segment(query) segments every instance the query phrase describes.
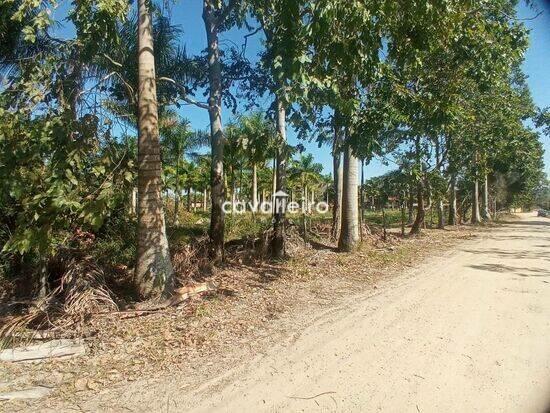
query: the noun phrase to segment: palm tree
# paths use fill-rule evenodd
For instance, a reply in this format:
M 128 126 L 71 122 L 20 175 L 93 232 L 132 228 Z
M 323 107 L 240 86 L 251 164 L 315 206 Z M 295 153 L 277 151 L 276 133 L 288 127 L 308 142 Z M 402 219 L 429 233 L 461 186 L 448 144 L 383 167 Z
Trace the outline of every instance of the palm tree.
M 246 162 L 243 149 L 243 135 L 241 126 L 234 122 L 229 122 L 226 127 L 226 141 L 224 151 L 224 166 L 227 171 L 227 177 L 229 181 L 231 200 L 234 204 L 236 202 L 239 194 L 238 181 L 238 174 L 240 174 Z
M 174 286 L 173 273 L 165 227 L 165 222 L 161 192 L 162 186 L 161 176 L 160 143 L 158 121 L 158 112 L 151 18 L 147 0 L 139 0 L 138 49 L 138 70 L 139 74 L 138 101 L 138 234 L 137 261 L 135 269 L 135 279 L 141 295 L 147 297 L 161 291 L 165 296 L 171 294 Z
M 246 153 L 252 174 L 251 198 L 253 205 L 258 205 L 258 167 L 265 163 L 274 149 L 274 132 L 272 127 L 266 120 L 262 113 L 257 112 L 247 116 L 244 116 L 239 119 L 241 128 L 241 145 Z
M 221 116 L 222 106 L 222 93 L 223 89 L 222 68 L 218 36 L 220 31 L 224 29 L 233 10 L 240 4 L 236 1 L 223 2 L 225 1 L 203 0 L 203 19 L 205 26 L 207 41 L 208 81 L 209 97 L 207 106 L 210 122 L 212 163 L 211 168 L 211 216 L 209 233 L 211 242 L 211 256 L 216 261 L 223 260 L 224 250 L 224 235 L 225 229 L 223 205 L 224 201 L 224 151 L 225 137 L 223 129 Z
M 289 170 L 289 180 L 299 182 L 300 187 L 302 194 L 302 199 L 305 206 L 307 207 L 308 201 L 314 201 L 310 198 L 310 194 L 309 190 L 313 189 L 316 185 L 320 183 L 322 179 L 321 174 L 323 168 L 321 164 L 314 162 L 313 155 L 308 154 L 306 155 L 301 155 L 298 159 L 293 161 Z
M 192 156 L 194 151 L 206 145 L 208 141 L 204 133 L 191 131 L 189 119 L 178 119 L 177 113 L 170 111 L 166 111 L 164 118 L 161 122 L 161 127 L 160 131 L 162 139 L 162 148 L 163 162 L 170 168 L 164 168 L 171 176 L 169 182 L 173 183 L 173 187 L 175 199 L 174 209 L 175 217 L 175 225 L 178 224 L 179 203 L 182 189 L 182 182 L 184 177 L 190 173 L 186 169 L 186 156 Z
M 203 197 L 202 204 L 202 208 L 205 213 L 207 211 L 208 199 L 208 190 L 210 183 L 210 170 L 211 160 L 209 155 L 194 155 L 197 166 L 196 171 L 196 189 L 202 192 Z
M 98 76 L 113 74 L 109 79 L 109 89 L 112 101 L 107 102 L 107 107 L 123 120 L 127 120 L 131 126 L 135 125 L 137 110 L 138 77 L 135 68 L 138 63 L 138 46 L 135 35 L 135 28 L 138 23 L 138 16 L 134 15 L 120 25 L 118 34 L 120 46 L 116 48 L 100 51 L 97 58 Z M 181 93 L 179 85 L 186 85 L 199 75 L 192 60 L 187 57 L 185 49 L 179 44 L 182 31 L 180 27 L 171 23 L 170 18 L 159 13 L 154 13 L 154 17 L 151 22 L 153 42 L 155 46 L 154 58 L 156 79 L 158 83 L 157 96 L 158 111 L 161 118 L 174 116 L 174 111 L 167 110 L 167 106 L 177 101 Z M 166 81 L 167 79 L 174 80 L 177 84 Z

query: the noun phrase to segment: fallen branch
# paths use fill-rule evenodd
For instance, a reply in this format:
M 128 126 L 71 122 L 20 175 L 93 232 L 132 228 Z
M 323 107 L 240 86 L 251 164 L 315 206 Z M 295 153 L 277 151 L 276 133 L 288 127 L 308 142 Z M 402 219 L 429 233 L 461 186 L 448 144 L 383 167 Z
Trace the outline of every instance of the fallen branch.
M 77 356 L 85 354 L 86 349 L 84 345 L 81 341 L 63 339 L 61 340 L 55 340 L 35 345 L 25 347 L 21 347 L 0 351 L 0 361 L 15 362 L 34 362 L 46 359 L 63 359 Z
M 176 289 L 173 295 L 168 299 L 156 306 L 151 308 L 137 308 L 133 311 L 147 311 L 152 312 L 161 310 L 165 309 L 169 307 L 173 307 L 177 306 L 191 297 L 204 292 L 215 291 L 219 288 L 211 282 L 206 282 L 192 286 L 187 286 Z
M 293 399 L 306 400 L 310 400 L 314 399 L 323 395 L 332 394 L 336 394 L 336 392 L 334 391 L 328 391 L 326 392 L 320 393 L 314 396 L 308 397 L 289 396 L 286 397 Z

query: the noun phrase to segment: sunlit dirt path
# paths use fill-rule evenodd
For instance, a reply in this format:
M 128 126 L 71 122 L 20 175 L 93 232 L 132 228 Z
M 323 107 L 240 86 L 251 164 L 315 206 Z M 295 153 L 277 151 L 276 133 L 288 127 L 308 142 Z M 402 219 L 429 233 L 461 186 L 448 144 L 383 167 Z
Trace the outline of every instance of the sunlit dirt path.
M 421 269 L 404 283 L 341 311 L 307 328 L 291 346 L 275 349 L 267 356 L 238 373 L 219 393 L 209 394 L 207 385 L 187 403 L 183 394 L 178 398 L 182 406 L 196 404 L 195 409 L 203 411 L 322 411 L 455 412 L 542 412 L 550 409 L 550 220 L 529 214 L 494 231 L 484 240 L 465 244 L 447 260 Z
M 550 411 L 550 220 L 525 213 L 518 221 L 512 221 L 485 234 L 483 238 L 462 243 L 455 251 L 431 260 L 410 274 L 403 275 L 382 288 L 375 295 L 353 296 L 343 304 L 303 326 L 294 339 L 270 349 L 265 354 L 250 354 L 250 360 L 240 366 L 226 366 L 226 373 L 197 387 L 182 386 L 173 378 L 146 386 L 137 383 L 109 402 L 101 395 L 82 406 L 86 410 L 103 410 L 112 403 L 132 411 L 196 411 L 261 412 L 329 411 L 348 412 L 499 412 L 540 413 Z

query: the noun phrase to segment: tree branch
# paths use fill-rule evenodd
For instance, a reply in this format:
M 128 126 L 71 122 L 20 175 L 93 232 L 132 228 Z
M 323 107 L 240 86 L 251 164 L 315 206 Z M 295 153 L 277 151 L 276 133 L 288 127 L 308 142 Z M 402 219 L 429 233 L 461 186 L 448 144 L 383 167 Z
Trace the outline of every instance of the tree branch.
M 108 55 L 104 53 L 103 56 L 107 59 L 114 65 L 118 67 L 121 67 L 124 66 L 120 63 L 115 61 Z
M 83 90 L 78 93 L 77 98 L 78 98 L 81 96 L 90 92 L 101 85 L 103 83 L 113 76 L 117 75 L 117 73 L 115 72 L 111 72 L 98 81 L 95 85 L 90 88 L 86 90 Z
M 219 27 L 219 25 L 221 25 L 231 12 L 236 6 L 238 2 L 238 0 L 230 0 L 228 4 L 221 12 L 216 18 L 216 20 L 215 25 Z
M 181 96 L 181 99 L 188 103 L 196 106 L 200 108 L 208 110 L 210 109 L 208 104 L 207 103 L 199 102 L 187 97 L 187 90 L 183 86 L 179 84 L 173 79 L 166 77 L 160 77 L 156 79 L 159 81 L 165 81 L 170 83 L 177 87 L 179 90 L 183 92 L 183 96 Z

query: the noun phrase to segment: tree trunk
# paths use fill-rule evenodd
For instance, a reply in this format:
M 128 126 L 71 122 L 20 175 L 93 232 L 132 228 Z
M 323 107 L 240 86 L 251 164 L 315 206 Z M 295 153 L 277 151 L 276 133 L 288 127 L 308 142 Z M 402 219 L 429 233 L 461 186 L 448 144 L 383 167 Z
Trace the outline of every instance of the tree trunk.
M 462 210 L 460 216 L 460 224 L 462 224 L 466 222 L 466 219 L 467 213 L 470 208 L 471 204 L 467 204 L 462 207 Z
M 208 47 L 207 46 L 208 62 L 209 92 L 208 104 L 211 133 L 211 154 L 212 158 L 211 169 L 211 216 L 209 234 L 211 243 L 210 254 L 214 261 L 222 261 L 224 257 L 224 236 L 225 224 L 223 207 L 224 199 L 224 180 L 223 159 L 225 138 L 223 132 L 221 116 L 221 99 L 222 95 L 221 66 L 219 53 L 218 34 L 219 25 L 216 19 L 216 13 L 210 1 L 205 0 L 203 4 L 203 18 L 205 25 Z
M 439 229 L 444 229 L 445 225 L 444 208 L 443 199 L 438 194 L 437 211 L 437 216 L 438 220 L 437 227 Z M 435 141 L 436 145 L 436 154 L 437 170 L 441 173 L 442 164 L 443 160 L 443 156 L 441 152 L 439 137 L 437 137 Z
M 278 142 L 276 164 L 276 182 L 275 192 L 286 192 L 286 160 L 287 156 L 286 143 L 286 108 L 281 98 L 277 97 L 276 101 L 277 113 L 277 130 Z M 272 254 L 275 259 L 282 259 L 285 255 L 285 219 L 286 199 L 280 200 L 284 203 L 275 207 L 273 219 L 273 229 L 274 231 L 272 243 Z M 277 198 L 272 200 L 276 204 Z
M 407 223 L 408 225 L 412 225 L 414 220 L 414 192 L 412 188 L 413 187 L 411 187 L 408 192 L 409 192 L 409 198 L 407 203 L 408 213 L 408 218 Z
M 39 287 L 37 294 L 37 299 L 44 299 L 49 292 L 48 273 L 48 266 L 47 259 L 44 257 L 40 259 L 40 265 L 38 281 Z
M 450 191 L 449 196 L 450 194 L 449 205 L 449 216 L 448 221 L 449 225 L 457 225 L 457 213 L 456 180 L 456 176 L 454 173 L 451 177 L 450 187 Z
M 155 76 L 155 68 L 151 22 L 151 18 L 147 0 L 139 0 L 138 39 L 138 69 L 139 77 L 138 100 L 138 233 L 137 260 L 135 270 L 135 282 L 140 293 L 144 298 L 160 292 L 166 295 L 171 295 L 173 288 L 173 273 L 165 227 L 165 221 L 161 191 L 162 187 L 158 117 Z
M 191 189 L 189 186 L 187 189 L 187 206 L 186 208 L 188 212 L 191 212 L 191 200 L 192 202 L 191 193 Z
M 444 229 L 445 227 L 444 208 L 443 200 L 440 200 L 439 199 L 437 208 L 438 220 L 437 228 L 440 229 Z
M 303 238 L 305 243 L 307 244 L 307 224 L 308 202 L 308 188 L 306 187 L 302 179 L 302 224 Z
M 416 161 L 420 168 L 420 176 L 417 183 L 417 211 L 416 218 L 410 230 L 410 234 L 418 234 L 421 232 L 421 228 L 425 227 L 425 213 L 426 211 L 424 203 L 424 183 L 423 179 L 424 177 L 422 161 L 421 144 L 420 136 L 416 136 L 415 141 Z
M 175 191 L 174 204 L 174 225 L 179 225 L 179 206 L 180 198 L 179 189 L 176 189 Z
M 252 202 L 255 208 L 258 204 L 258 195 L 257 174 L 257 167 L 255 163 L 253 164 L 252 173 Z
M 363 232 L 364 210 L 364 158 L 360 160 L 361 164 L 361 176 L 359 196 L 359 226 L 360 238 L 362 242 L 363 240 Z
M 238 199 L 239 201 L 243 201 L 243 168 L 241 167 L 239 175 L 239 182 L 238 195 Z
M 406 217 L 405 212 L 405 202 L 403 201 L 402 200 L 400 204 L 401 214 L 401 235 L 404 236 L 405 234 L 405 221 Z
M 133 188 L 132 190 L 131 197 L 131 202 L 130 213 L 131 215 L 135 215 L 137 212 L 137 204 L 138 192 L 137 188 Z
M 425 219 L 425 209 L 423 192 L 423 186 L 422 179 L 420 179 L 417 185 L 417 213 L 416 218 L 410 230 L 410 234 L 419 234 L 424 223 Z
M 203 206 L 203 211 L 206 212 L 207 210 L 207 191 L 205 188 L 203 191 L 203 203 L 202 208 Z
M 472 192 L 472 208 L 471 223 L 473 224 L 477 224 L 481 222 L 480 216 L 479 199 L 479 183 L 477 177 L 474 181 Z
M 180 190 L 180 162 L 182 155 L 180 157 L 179 141 L 178 144 L 177 152 L 176 169 L 175 189 L 174 208 L 174 225 L 179 225 L 179 212 Z
M 354 155 L 349 143 L 344 150 L 344 166 L 343 185 L 342 208 L 342 218 L 340 235 L 338 245 L 340 251 L 350 252 L 356 248 L 359 240 L 358 215 L 358 194 L 357 181 L 358 175 L 357 166 L 358 160 Z
M 272 176 L 272 191 L 271 195 L 272 195 L 271 199 L 272 205 L 272 212 L 274 215 L 275 201 L 273 197 L 273 196 L 277 190 L 277 157 L 273 158 L 272 167 L 273 171 Z
M 492 220 L 491 219 L 491 214 L 489 208 L 489 198 L 488 177 L 486 173 L 484 174 L 483 193 L 483 199 L 482 197 L 483 204 L 481 213 L 482 215 L 483 220 L 488 221 Z
M 331 232 L 331 235 L 334 240 L 338 239 L 340 230 L 341 222 L 342 189 L 343 173 L 342 153 L 339 148 L 339 143 L 335 143 L 333 149 L 333 168 L 334 190 L 333 216 Z M 335 141 L 339 141 L 339 131 L 335 131 Z
M 387 227 L 385 209 L 385 207 L 382 203 L 382 215 L 383 233 L 383 240 L 386 241 L 387 239 Z

